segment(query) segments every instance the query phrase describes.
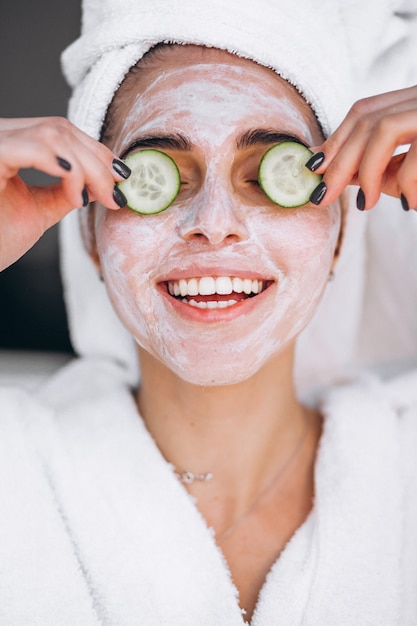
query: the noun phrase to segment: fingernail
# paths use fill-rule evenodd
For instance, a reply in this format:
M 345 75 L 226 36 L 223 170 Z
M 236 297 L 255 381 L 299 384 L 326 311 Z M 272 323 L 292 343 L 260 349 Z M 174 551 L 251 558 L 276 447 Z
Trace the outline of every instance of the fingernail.
M 117 159 L 113 159 L 112 166 L 115 172 L 126 180 L 129 177 L 131 173 L 131 169 L 122 161 Z
M 62 168 L 67 171 L 70 171 L 72 168 L 71 164 L 65 159 L 58 156 L 57 155 L 56 159 L 61 168 Z
M 324 181 L 323 181 L 319 183 L 319 184 L 313 191 L 310 196 L 309 201 L 315 205 L 319 205 L 323 199 L 327 191 L 327 187 Z
M 357 194 L 356 203 L 357 209 L 361 211 L 363 211 L 365 208 L 366 200 L 365 195 L 362 189 L 360 187 L 359 190 Z
M 408 201 L 407 200 L 404 194 L 401 194 L 400 198 L 401 204 L 402 207 L 404 211 L 408 211 L 410 210 Z
M 89 196 L 86 187 L 84 187 L 82 191 L 82 204 L 83 208 L 87 207 L 89 203 Z
M 317 169 L 318 169 L 325 159 L 325 155 L 322 151 L 317 153 L 312 155 L 312 156 L 307 162 L 305 165 L 306 168 L 313 172 Z
M 113 198 L 116 203 L 120 208 L 124 208 L 127 204 L 127 200 L 125 196 L 121 190 L 116 186 L 115 186 L 113 190 Z

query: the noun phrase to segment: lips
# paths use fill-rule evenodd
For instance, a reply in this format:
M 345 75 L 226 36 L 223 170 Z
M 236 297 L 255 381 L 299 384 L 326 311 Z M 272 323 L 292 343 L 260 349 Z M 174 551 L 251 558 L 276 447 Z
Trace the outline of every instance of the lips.
M 248 298 L 252 298 L 258 295 L 267 288 L 271 281 L 234 276 L 221 276 L 217 277 L 209 276 L 186 278 L 176 280 L 170 280 L 166 282 L 166 286 L 168 294 L 188 305 L 201 309 L 205 309 L 228 308 Z

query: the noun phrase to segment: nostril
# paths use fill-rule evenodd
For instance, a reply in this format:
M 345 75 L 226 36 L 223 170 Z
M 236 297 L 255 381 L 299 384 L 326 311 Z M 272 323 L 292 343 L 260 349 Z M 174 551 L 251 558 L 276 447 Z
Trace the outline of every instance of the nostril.
M 237 218 L 233 209 L 227 210 L 223 207 L 206 204 L 203 207 L 197 206 L 195 211 L 185 216 L 184 222 L 179 225 L 179 235 L 185 240 L 198 242 L 205 242 L 217 245 L 221 244 L 222 242 L 230 244 L 241 240 L 247 238 L 247 232 L 246 228 Z
M 181 233 L 184 239 L 188 241 L 198 241 L 209 240 L 208 238 L 203 232 L 199 231 L 194 231 L 190 232 L 183 232 Z

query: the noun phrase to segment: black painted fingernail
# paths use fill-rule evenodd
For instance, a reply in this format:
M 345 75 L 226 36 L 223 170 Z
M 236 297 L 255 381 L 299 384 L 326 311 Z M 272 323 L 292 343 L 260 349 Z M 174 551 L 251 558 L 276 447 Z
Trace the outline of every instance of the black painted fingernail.
M 62 158 L 58 156 L 57 155 L 56 159 L 61 168 L 62 168 L 67 171 L 70 171 L 72 168 L 71 164 L 65 159 Z
M 129 177 L 131 173 L 131 169 L 122 161 L 117 159 L 114 159 L 112 163 L 113 168 L 116 173 L 125 179 Z
M 116 203 L 120 208 L 124 208 L 127 204 L 127 200 L 125 196 L 121 190 L 116 186 L 115 186 L 113 190 L 113 198 Z
M 325 155 L 322 151 L 317 153 L 312 155 L 312 156 L 307 162 L 305 165 L 306 168 L 313 172 L 317 169 L 318 169 L 325 159 Z
M 309 201 L 315 205 L 319 205 L 323 199 L 327 191 L 327 187 L 324 181 L 323 181 L 319 183 L 319 184 L 313 191 L 310 196 Z
M 357 194 L 356 203 L 356 205 L 358 210 L 363 211 L 365 208 L 366 200 L 365 195 L 362 189 L 360 187 Z
M 89 203 L 89 196 L 86 187 L 84 187 L 82 191 L 82 205 L 85 209 Z
M 410 209 L 407 199 L 403 193 L 400 197 L 401 205 L 404 211 L 409 211 Z

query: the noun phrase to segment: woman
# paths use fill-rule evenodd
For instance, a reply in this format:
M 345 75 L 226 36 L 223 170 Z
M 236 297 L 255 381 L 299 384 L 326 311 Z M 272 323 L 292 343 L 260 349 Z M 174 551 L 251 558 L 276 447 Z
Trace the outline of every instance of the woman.
M 397 197 L 405 210 L 417 206 L 415 177 L 416 87 L 390 93 L 359 103 L 328 141 L 322 141 L 337 116 L 312 95 L 295 73 L 294 87 L 271 69 L 254 54 L 235 56 L 209 40 L 214 47 L 196 46 L 195 37 L 175 34 L 172 39 L 184 45 L 159 46 L 147 53 L 118 48 L 110 52 L 117 59 L 124 55 L 125 71 L 141 58 L 116 91 L 115 77 L 104 87 L 97 82 L 98 64 L 84 73 L 73 101 L 72 117 L 83 114 L 97 125 L 102 113 L 88 102 L 88 81 L 94 81 L 106 115 L 101 144 L 64 120 L 2 120 L 2 243 L 2 267 L 14 261 L 48 227 L 77 205 L 84 204 L 81 222 L 84 247 L 99 296 L 84 284 L 73 221 L 65 235 L 67 262 L 92 309 L 73 308 L 76 337 L 87 345 L 94 326 L 102 325 L 103 282 L 120 321 L 134 342 L 142 376 L 138 388 L 115 361 L 121 349 L 104 322 L 102 351 L 69 366 L 32 398 L 10 389 L 3 392 L 5 412 L 1 476 L 14 476 L 13 489 L 6 479 L 7 513 L 2 521 L 12 542 L 3 548 L 2 575 L 7 591 L 1 603 L 5 623 L 122 624 L 220 624 L 329 623 L 412 624 L 415 620 L 417 498 L 412 487 L 415 477 L 416 401 L 412 378 L 383 385 L 375 379 L 326 394 L 319 405 L 303 406 L 296 392 L 293 377 L 296 338 L 312 317 L 332 272 L 338 273 L 339 258 L 350 229 L 349 210 L 339 196 L 349 183 L 360 183 L 356 206 L 361 210 L 373 207 L 382 191 Z M 256 168 L 267 149 L 282 140 L 284 134 L 316 148 L 309 167 L 326 174 L 308 205 L 288 211 L 272 203 L 259 188 Z M 182 186 L 177 200 L 162 214 L 141 217 L 125 207 L 126 200 L 115 183 L 130 175 L 119 156 L 151 146 L 169 154 L 179 166 Z M 28 190 L 16 175 L 27 164 L 62 178 L 53 189 Z M 89 13 L 92 49 L 101 35 L 91 20 L 100 10 Z M 394 146 L 411 143 L 407 156 L 391 159 Z M 148 37 L 147 48 L 168 37 Z M 248 294 L 240 287 L 249 280 Z

